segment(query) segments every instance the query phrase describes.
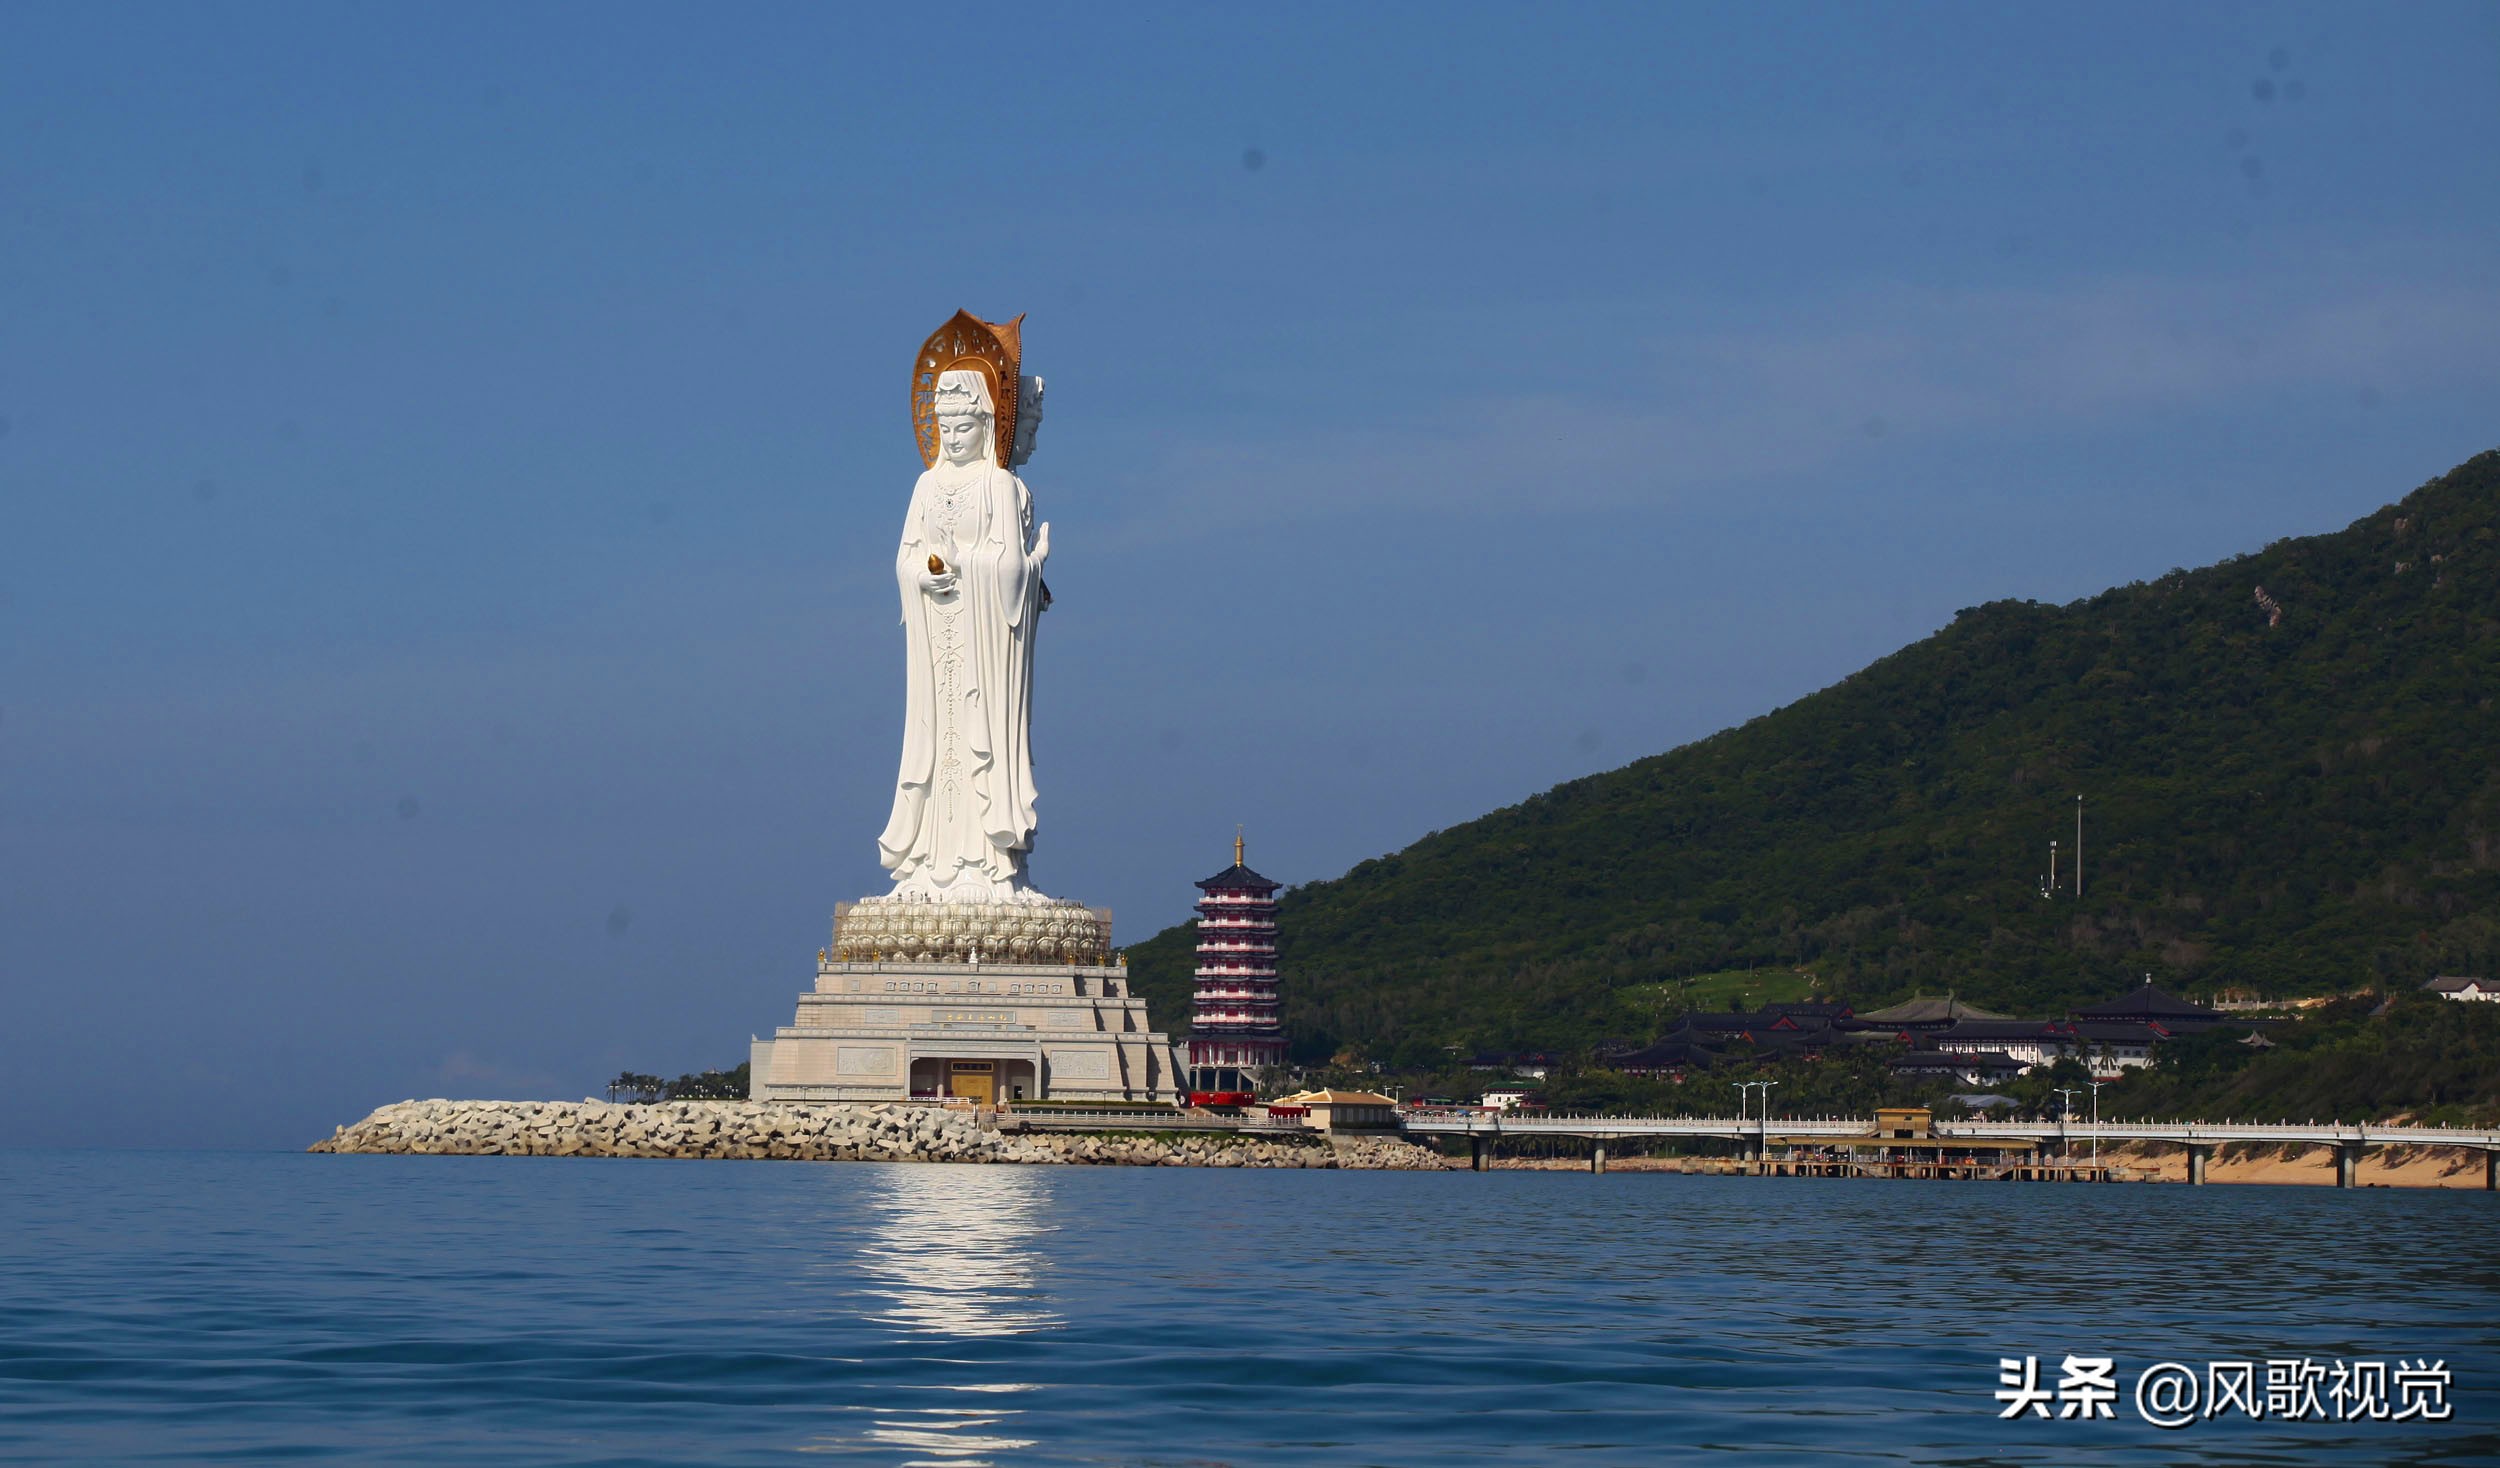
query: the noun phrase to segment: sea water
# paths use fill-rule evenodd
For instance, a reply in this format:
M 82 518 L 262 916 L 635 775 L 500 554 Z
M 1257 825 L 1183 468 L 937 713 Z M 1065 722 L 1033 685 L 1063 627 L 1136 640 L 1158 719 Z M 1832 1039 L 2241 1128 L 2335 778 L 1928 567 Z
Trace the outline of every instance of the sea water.
M 2500 1197 L 2478 1192 L 1749 1179 L 1645 1174 L 1363 1172 L 0 1151 L 0 1458 L 11 1461 L 740 1464 L 1223 1464 L 1649 1463 L 1734 1454 L 1747 1461 L 2460 1463 L 2500 1461 Z M 2449 1421 L 2286 1423 L 2232 1415 L 2169 1432 L 2146 1425 L 2123 1393 L 2110 1420 L 2000 1420 L 2000 1361 L 2035 1355 L 2051 1385 L 2066 1354 L 2114 1358 L 2122 1387 L 2153 1362 L 2285 1358 L 2443 1361 Z

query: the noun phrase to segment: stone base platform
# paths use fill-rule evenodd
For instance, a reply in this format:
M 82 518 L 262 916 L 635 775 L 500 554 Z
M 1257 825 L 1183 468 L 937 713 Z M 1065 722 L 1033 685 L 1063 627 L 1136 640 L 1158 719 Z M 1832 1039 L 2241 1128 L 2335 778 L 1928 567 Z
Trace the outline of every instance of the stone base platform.
M 1167 1102 L 1180 1100 L 1186 1077 L 1173 1042 L 1152 1027 L 1144 1001 L 1131 993 L 1124 963 L 999 964 L 844 961 L 821 954 L 814 990 L 800 997 L 794 1022 L 752 1045 L 750 1098 L 778 1102 L 852 1102 L 960 1098 L 980 1105 L 1044 1099 Z

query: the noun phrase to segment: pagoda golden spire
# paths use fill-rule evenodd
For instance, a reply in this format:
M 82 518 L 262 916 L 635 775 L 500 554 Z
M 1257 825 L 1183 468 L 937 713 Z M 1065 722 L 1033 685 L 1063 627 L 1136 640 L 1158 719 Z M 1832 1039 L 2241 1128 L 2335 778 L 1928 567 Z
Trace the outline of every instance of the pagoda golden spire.
M 1242 832 L 1244 827 L 1237 825 L 1235 848 L 1235 866 L 1241 866 L 1245 864 L 1245 842 Z

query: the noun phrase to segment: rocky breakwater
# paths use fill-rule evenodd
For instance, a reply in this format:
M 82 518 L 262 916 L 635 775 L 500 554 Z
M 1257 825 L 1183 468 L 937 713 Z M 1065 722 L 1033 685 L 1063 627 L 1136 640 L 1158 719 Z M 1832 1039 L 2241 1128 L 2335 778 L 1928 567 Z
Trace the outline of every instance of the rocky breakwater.
M 1452 1165 L 1433 1151 L 1398 1138 L 1273 1138 L 1214 1133 L 1190 1133 L 1089 1135 L 1080 1133 L 1035 1135 L 1030 1141 L 1057 1154 L 1049 1160 L 1077 1164 L 1445 1171 Z
M 1250 1137 L 1223 1133 L 1003 1134 L 968 1113 L 921 1105 L 792 1105 L 721 1101 L 642 1104 L 414 1100 L 383 1107 L 307 1150 L 345 1154 L 490 1155 L 748 1160 L 835 1160 L 1107 1165 L 1438 1170 L 1448 1165 L 1434 1152 L 1396 1138 Z

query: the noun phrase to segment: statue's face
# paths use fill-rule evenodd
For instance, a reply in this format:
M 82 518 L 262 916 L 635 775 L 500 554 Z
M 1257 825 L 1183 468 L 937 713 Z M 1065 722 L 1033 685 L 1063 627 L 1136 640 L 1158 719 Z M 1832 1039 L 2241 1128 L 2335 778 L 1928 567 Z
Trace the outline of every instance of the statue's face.
M 938 420 L 938 434 L 942 453 L 949 462 L 962 465 L 977 461 L 981 456 L 981 435 L 987 431 L 987 425 L 980 415 L 967 412 L 941 416 Z

